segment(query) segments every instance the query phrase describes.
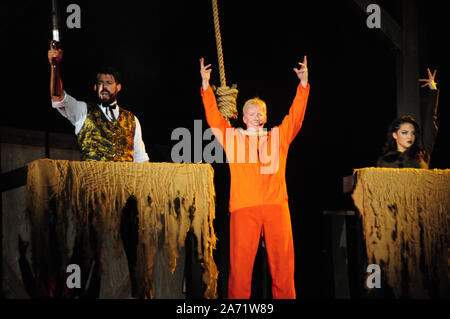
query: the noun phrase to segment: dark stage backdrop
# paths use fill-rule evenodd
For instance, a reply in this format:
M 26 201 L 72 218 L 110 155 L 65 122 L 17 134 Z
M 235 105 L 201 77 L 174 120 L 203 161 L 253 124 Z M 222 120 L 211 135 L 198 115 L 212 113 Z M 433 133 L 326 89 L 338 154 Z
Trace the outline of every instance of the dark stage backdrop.
M 239 113 L 246 99 L 257 96 L 265 100 L 268 106 L 268 127 L 279 124 L 290 107 L 298 81 L 292 69 L 307 54 L 311 89 L 306 116 L 300 133 L 291 145 L 287 168 L 287 180 L 295 241 L 297 294 L 299 298 L 332 296 L 332 267 L 325 253 L 329 234 L 322 215 L 324 209 L 351 207 L 350 197 L 341 196 L 341 179 L 355 168 L 374 166 L 385 139 L 387 127 L 396 115 L 396 86 L 394 49 L 379 36 L 379 31 L 367 28 L 365 19 L 350 1 L 219 1 L 223 46 L 228 85 L 236 83 L 239 90 L 238 105 Z M 123 90 L 119 97 L 119 105 L 134 112 L 141 122 L 144 141 L 152 161 L 171 161 L 171 148 L 178 141 L 170 141 L 174 128 L 185 127 L 193 132 L 195 119 L 203 119 L 203 129 L 207 128 L 200 96 L 199 58 L 203 56 L 213 69 L 211 83 L 219 85 L 211 1 L 97 1 L 60 0 L 63 26 L 69 14 L 64 11 L 70 3 L 78 4 L 81 10 L 81 28 L 62 28 L 64 56 L 61 68 L 64 86 L 68 93 L 80 100 L 94 100 L 93 82 L 97 66 L 114 64 L 123 74 Z M 2 1 L 0 25 L 2 60 L 2 104 L 0 125 L 55 132 L 73 133 L 73 126 L 50 106 L 48 49 L 51 36 L 51 1 Z M 448 144 L 449 128 L 447 86 L 449 75 L 446 64 L 446 12 L 439 1 L 419 1 L 420 70 L 422 77 L 426 77 L 426 67 L 438 69 L 437 80 L 441 93 L 439 113 L 440 131 L 432 161 L 432 168 L 449 168 L 449 158 L 445 151 Z M 215 225 L 219 240 L 216 261 L 221 272 L 218 294 L 225 294 L 227 253 L 227 216 L 229 177 L 228 164 L 213 164 L 216 171 L 217 215 Z M 400 1 L 378 1 L 401 24 Z M 235 126 L 242 126 L 242 121 L 236 121 Z

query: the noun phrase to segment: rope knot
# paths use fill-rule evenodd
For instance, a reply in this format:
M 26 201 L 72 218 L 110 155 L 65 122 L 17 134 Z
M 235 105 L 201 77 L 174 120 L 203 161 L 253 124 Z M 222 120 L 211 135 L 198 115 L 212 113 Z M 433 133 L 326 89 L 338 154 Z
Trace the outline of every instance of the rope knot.
M 232 119 L 234 120 L 238 118 L 237 104 L 236 99 L 237 101 L 238 90 L 236 89 L 237 85 L 233 84 L 231 88 L 227 86 L 222 86 L 218 87 L 212 86 L 212 88 L 216 95 L 217 99 L 218 108 L 221 113 L 226 120 L 229 121 Z

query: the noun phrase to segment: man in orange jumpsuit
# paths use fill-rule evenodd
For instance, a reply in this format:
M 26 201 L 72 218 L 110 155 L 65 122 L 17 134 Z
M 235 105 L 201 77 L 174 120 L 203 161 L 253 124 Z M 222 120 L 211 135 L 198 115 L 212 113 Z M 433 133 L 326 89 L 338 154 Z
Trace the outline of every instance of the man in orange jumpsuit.
M 294 279 L 294 251 L 285 175 L 286 163 L 289 145 L 300 130 L 304 117 L 309 93 L 308 74 L 306 56 L 299 69 L 293 68 L 300 81 L 292 106 L 280 125 L 269 132 L 263 128 L 267 120 L 265 103 L 257 98 L 246 101 L 243 110 L 243 120 L 247 127 L 246 130 L 232 128 L 219 111 L 214 94 L 209 84 L 211 70 L 209 65 L 205 66 L 203 57 L 200 61 L 200 71 L 202 79 L 201 93 L 205 110 L 207 122 L 226 152 L 231 174 L 230 199 L 229 209 L 231 213 L 230 228 L 230 271 L 228 293 L 228 299 L 250 299 L 253 264 L 262 232 L 264 237 L 272 280 L 272 294 L 274 298 L 291 299 L 296 298 Z

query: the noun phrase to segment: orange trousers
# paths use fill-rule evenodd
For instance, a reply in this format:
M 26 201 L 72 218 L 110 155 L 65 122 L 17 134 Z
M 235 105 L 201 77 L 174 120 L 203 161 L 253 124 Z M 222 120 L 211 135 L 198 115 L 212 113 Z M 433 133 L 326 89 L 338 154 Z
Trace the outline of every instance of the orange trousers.
M 291 223 L 289 208 L 287 202 L 286 205 L 264 205 L 245 208 L 237 210 L 231 213 L 230 228 L 230 270 L 228 292 L 228 298 L 233 299 L 246 299 L 250 298 L 251 292 L 251 285 L 253 266 L 262 232 L 263 230 L 272 282 L 272 294 L 274 299 L 295 299 L 296 295 L 295 291 L 294 276 L 294 252 Z

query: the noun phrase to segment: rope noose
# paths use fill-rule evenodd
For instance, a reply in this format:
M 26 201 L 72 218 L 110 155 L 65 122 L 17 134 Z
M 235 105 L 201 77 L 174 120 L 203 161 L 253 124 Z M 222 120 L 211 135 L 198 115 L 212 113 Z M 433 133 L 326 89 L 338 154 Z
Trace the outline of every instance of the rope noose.
M 237 95 L 238 95 L 237 85 L 233 84 L 231 88 L 226 85 L 226 81 L 224 64 L 222 48 L 220 28 L 218 10 L 217 4 L 217 0 L 212 0 L 212 5 L 213 11 L 216 42 L 218 58 L 220 80 L 221 86 L 216 89 L 213 85 L 212 87 L 217 97 L 217 101 L 219 110 L 222 114 L 226 120 L 237 119 L 238 115 L 236 104 Z

